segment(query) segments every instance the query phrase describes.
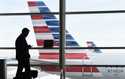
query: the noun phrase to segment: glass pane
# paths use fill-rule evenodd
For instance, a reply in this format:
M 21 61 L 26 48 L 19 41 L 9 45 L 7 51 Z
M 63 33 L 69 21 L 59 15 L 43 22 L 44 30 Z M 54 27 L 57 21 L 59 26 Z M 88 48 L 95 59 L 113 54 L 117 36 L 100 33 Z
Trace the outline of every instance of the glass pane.
M 77 15 L 67 15 L 66 18 L 66 27 L 69 32 L 75 39 L 80 45 L 81 46 L 85 47 L 86 45 L 87 47 L 87 42 L 91 41 L 95 43 L 98 46 L 124 46 L 125 44 L 124 40 L 125 40 L 124 34 L 125 34 L 124 28 L 125 24 L 124 22 L 125 18 L 124 19 L 125 15 L 125 14 L 95 14 L 89 15 L 87 14 L 83 15 L 85 14 L 81 14 Z
M 76 0 L 78 1 L 74 0 L 66 0 L 66 5 L 67 11 L 88 11 L 103 10 L 124 10 L 125 6 L 124 3 L 125 5 L 125 1 L 123 0 L 117 1 L 119 0 Z
M 0 47 L 14 47 L 15 46 L 15 41 L 17 37 L 21 33 L 22 28 L 26 27 L 29 28 L 32 31 L 29 33 L 29 35 L 27 39 L 30 40 L 29 42 L 31 45 L 36 46 L 36 44 L 35 44 L 35 37 L 34 37 L 33 27 L 32 28 L 31 17 L 30 16 L 0 16 L 0 27 L 1 29 L 0 29 Z M 31 43 L 30 41 L 32 41 Z M 34 39 L 31 38 L 34 38 Z M 32 39 L 32 40 L 29 39 Z M 34 40 L 34 43 L 33 40 Z
M 47 78 L 56 79 L 54 78 L 59 79 L 60 77 L 59 66 L 58 62 L 59 62 L 58 58 L 59 60 L 59 54 L 58 49 L 40 49 L 42 50 L 34 49 L 36 50 L 31 49 L 29 53 L 30 53 L 31 58 L 30 59 L 31 70 L 36 70 L 38 71 L 38 75 L 37 78 L 45 78 L 49 79 Z M 7 79 L 11 79 L 15 77 L 16 76 L 17 66 L 18 63 L 16 59 L 15 61 L 15 49 L 7 50 L 2 49 L 1 51 L 0 49 L 0 58 L 6 59 L 6 63 L 5 61 L 7 67 L 6 70 L 7 68 L 6 73 Z M 23 71 L 24 73 L 24 70 Z
M 49 11 L 58 11 L 59 9 L 59 4 L 58 0 L 51 0 L 53 1 L 47 0 L 42 1 L 40 0 L 35 0 L 37 1 L 29 0 L 21 0 L 19 1 L 15 0 L 9 1 L 11 0 L 2 0 L 0 3 L 0 13 L 25 13 L 30 12 L 31 7 L 32 8 L 32 12 L 41 12 L 41 9 L 39 9 L 43 7 L 47 7 L 51 10 Z
M 67 66 L 65 68 L 66 73 L 66 77 L 68 77 L 72 79 L 104 79 L 108 78 L 113 79 L 124 79 L 125 75 L 124 77 L 125 68 L 124 66 L 122 67 L 116 67 L 115 65 L 124 65 L 125 63 L 125 62 L 123 62 L 125 54 L 125 50 L 123 49 L 118 50 L 116 49 L 98 49 L 103 52 L 101 53 L 93 52 L 92 50 L 88 49 L 74 49 L 76 48 L 72 49 L 66 50 L 65 59 L 66 57 L 66 64 Z M 106 65 L 106 66 L 110 65 L 114 65 L 115 67 L 110 67 L 112 66 L 107 67 L 91 66 L 87 67 L 89 66 L 83 66 L 86 65 Z

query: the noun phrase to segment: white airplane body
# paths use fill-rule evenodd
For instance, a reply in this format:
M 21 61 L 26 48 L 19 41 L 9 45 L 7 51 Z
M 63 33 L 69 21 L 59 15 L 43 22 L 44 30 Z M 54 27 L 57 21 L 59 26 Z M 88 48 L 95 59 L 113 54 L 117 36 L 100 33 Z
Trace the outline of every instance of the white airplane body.
M 125 61 L 124 63 L 125 58 L 125 54 L 121 53 L 119 54 L 116 52 L 125 52 L 123 51 L 119 51 L 113 52 L 116 50 L 107 51 L 103 50 L 103 52 L 99 49 L 90 49 L 92 50 L 86 49 L 77 49 L 73 48 L 75 49 L 66 49 L 65 52 L 65 63 L 66 65 L 70 65 L 70 67 L 65 67 L 66 77 L 68 77 L 72 79 L 112 79 L 124 79 L 125 75 L 125 68 L 123 67 L 117 67 L 119 68 L 113 67 L 85 67 L 81 65 L 125 65 Z M 44 40 L 53 40 L 54 42 L 54 47 L 59 47 L 59 22 L 55 16 L 51 14 L 52 15 L 46 14 L 42 14 L 40 15 L 31 15 L 31 19 L 32 25 L 34 27 L 29 27 L 31 31 L 32 35 L 30 35 L 32 39 L 34 41 L 33 44 L 34 46 L 43 47 L 44 43 Z M 34 50 L 32 53 L 32 57 L 41 61 L 41 62 L 43 61 L 55 63 L 59 64 L 59 49 L 43 49 L 39 50 Z M 28 5 L 30 12 L 36 12 L 40 13 L 45 12 L 51 12 L 47 6 L 44 2 L 45 1 L 28 1 Z M 59 66 L 56 66 L 48 64 L 44 64 L 42 65 L 41 66 L 41 70 L 43 70 L 49 73 L 57 74 L 61 73 L 59 71 Z M 80 47 L 79 45 L 67 30 L 66 31 L 66 47 Z M 88 47 L 95 47 L 95 45 L 92 41 L 88 41 L 87 43 Z M 15 53 L 11 55 L 13 55 L 12 57 L 16 56 L 15 55 Z M 30 40 L 32 40 L 31 39 L 27 39 Z M 108 53 L 103 53 L 106 52 Z M 13 50 L 12 52 L 14 52 Z M 7 58 L 9 58 L 8 56 Z M 109 53 L 110 52 L 112 53 Z

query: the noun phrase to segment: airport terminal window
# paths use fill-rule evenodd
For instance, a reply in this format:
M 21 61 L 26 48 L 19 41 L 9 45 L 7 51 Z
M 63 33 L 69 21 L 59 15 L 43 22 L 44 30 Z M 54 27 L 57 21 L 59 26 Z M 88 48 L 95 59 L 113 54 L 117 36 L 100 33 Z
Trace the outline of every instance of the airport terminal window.
M 93 14 L 85 14 L 84 11 L 90 11 L 111 10 L 121 10 L 125 8 L 121 6 L 123 6 L 125 2 L 117 3 L 117 1 L 112 2 L 108 0 L 102 1 L 97 0 L 93 1 L 87 0 L 89 1 L 83 0 L 74 1 L 70 0 L 66 0 L 66 11 L 71 13 L 67 14 L 65 14 L 66 16 L 66 20 L 65 18 L 66 24 L 66 40 L 65 40 L 67 47 L 84 47 L 87 45 L 83 44 L 89 41 L 94 41 L 95 43 L 91 42 L 94 47 L 96 42 L 97 46 L 123 46 L 125 45 L 124 40 L 125 40 L 124 36 L 125 32 L 124 29 L 125 23 L 124 25 L 125 18 L 124 20 L 125 14 L 123 13 L 122 15 L 119 11 L 119 14 L 113 14 L 113 12 L 110 14 L 103 14 L 103 12 L 99 14 L 93 12 Z M 28 37 L 29 43 L 34 46 L 41 47 L 44 45 L 44 40 L 47 39 L 55 39 L 54 44 L 58 46 L 59 46 L 59 13 L 59 0 L 56 0 L 51 3 L 50 4 L 49 0 L 45 0 L 45 5 L 42 0 L 42 2 L 29 3 L 29 6 L 26 1 L 22 1 L 20 2 L 12 1 L 8 1 L 6 5 L 2 5 L 3 3 L 1 5 L 0 10 L 1 13 L 18 13 L 13 16 L 10 15 L 6 16 L 1 14 L 0 24 L 3 29 L 1 29 L 0 34 L 2 40 L 0 40 L 0 44 L 1 48 L 3 46 L 8 47 L 9 45 L 13 47 L 14 47 L 15 38 L 14 36 L 18 36 L 20 30 L 25 26 L 29 28 L 32 30 L 29 39 Z M 71 50 L 66 51 L 65 55 L 64 53 L 66 63 L 63 64 L 69 65 L 69 64 L 72 66 L 68 67 L 66 65 L 65 69 L 66 73 L 66 77 L 71 77 L 71 75 L 80 76 L 80 78 L 96 77 L 93 73 L 97 73 L 99 72 L 98 68 L 94 67 L 80 67 L 83 65 L 87 62 L 87 64 L 93 64 L 93 61 L 87 61 L 90 59 L 91 55 L 90 56 L 85 52 L 89 51 L 89 53 L 92 52 L 92 56 L 94 57 L 98 53 L 95 49 L 95 51 L 87 49 L 88 50 L 86 51 L 82 49 L 74 49 L 73 54 Z M 45 59 L 50 62 L 53 61 L 57 64 L 55 65 L 44 65 L 40 66 L 43 67 L 45 71 L 51 71 L 57 74 L 60 74 L 59 67 L 59 50 L 55 49 L 51 49 L 51 52 L 49 49 L 49 52 L 44 50 L 33 51 L 32 53 L 36 52 L 38 53 L 39 51 L 39 55 L 37 58 L 45 60 Z M 37 16 L 31 13 L 34 12 L 57 12 L 57 14 L 43 14 L 43 16 L 39 15 Z M 119 72 L 124 72 L 120 70 L 122 69 L 117 69 L 107 68 L 107 71 L 105 68 L 105 71 L 116 73 Z M 109 53 L 107 53 L 108 52 L 114 53 L 114 50 L 107 51 L 101 49 L 101 53 L 106 51 L 105 57 L 106 55 L 110 60 L 108 61 L 112 62 L 110 61 L 114 59 L 110 59 Z M 119 53 L 124 52 L 124 50 L 116 51 L 115 49 L 115 54 L 116 52 L 120 54 L 117 54 L 113 55 L 114 57 L 118 56 L 123 57 L 123 53 L 122 55 Z M 28 14 L 21 15 L 16 15 L 19 13 L 30 13 Z M 79 15 L 76 11 L 83 11 Z M 78 72 L 78 74 L 70 74 L 73 72 Z M 18 6 L 21 4 L 21 7 L 14 7 L 15 5 Z M 101 64 L 108 64 L 105 62 L 101 62 Z M 45 30 L 41 30 L 41 25 L 44 29 Z M 72 14 L 72 12 L 72 11 L 76 12 L 77 13 Z M 122 64 L 122 61 L 120 60 L 119 64 Z M 73 64 L 74 64 L 75 62 L 75 67 L 70 64 Z M 90 74 L 86 74 L 86 72 L 90 72 Z M 8 5 L 7 7 L 5 6 L 9 4 L 10 4 L 8 8 Z M 34 7 L 32 6 L 41 6 L 39 7 Z M 115 6 L 117 5 L 122 5 L 120 6 Z M 19 32 L 18 33 L 14 33 L 15 32 Z M 12 52 L 14 51 L 10 51 L 8 52 Z M 79 5 L 76 4 L 81 4 Z M 2 9 L 1 8 L 5 7 Z M 13 34 L 15 35 L 10 35 Z

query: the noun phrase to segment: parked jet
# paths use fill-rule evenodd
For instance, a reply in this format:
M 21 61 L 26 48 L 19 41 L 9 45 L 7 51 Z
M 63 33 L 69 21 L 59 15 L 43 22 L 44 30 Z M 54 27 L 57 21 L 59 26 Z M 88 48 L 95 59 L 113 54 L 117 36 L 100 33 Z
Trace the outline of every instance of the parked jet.
M 125 68 L 118 68 L 106 67 L 108 68 L 100 67 L 87 67 L 81 65 L 90 64 L 101 64 L 112 65 L 125 64 L 124 62 L 120 63 L 120 61 L 124 59 L 124 54 L 122 55 L 117 55 L 120 56 L 120 60 L 115 53 L 105 53 L 99 49 L 89 49 L 91 50 L 85 49 L 76 49 L 74 47 L 81 47 L 66 29 L 66 46 L 64 47 L 68 47 L 72 48 L 73 47 L 74 49 L 66 49 L 65 52 L 65 65 L 71 65 L 65 67 L 66 76 L 73 78 L 90 79 L 104 79 L 108 78 L 113 79 L 118 78 L 123 79 L 124 77 L 125 72 Z M 32 22 L 34 31 L 36 38 L 36 42 L 38 47 L 44 47 L 44 41 L 47 40 L 53 40 L 54 42 L 53 47 L 59 47 L 59 28 L 60 28 L 58 19 L 52 14 L 44 14 L 38 15 L 32 14 L 31 17 Z M 59 64 L 59 49 L 41 49 L 43 50 L 39 50 L 39 59 L 42 61 L 47 61 Z M 30 12 L 33 13 L 51 12 L 51 11 L 45 3 L 44 1 L 28 1 L 28 4 Z M 59 66 L 47 64 L 43 64 L 42 66 L 41 64 L 41 70 L 44 70 L 51 73 L 55 73 L 58 74 L 60 70 L 59 67 Z M 87 41 L 88 48 L 89 47 L 94 47 L 96 46 L 93 41 Z

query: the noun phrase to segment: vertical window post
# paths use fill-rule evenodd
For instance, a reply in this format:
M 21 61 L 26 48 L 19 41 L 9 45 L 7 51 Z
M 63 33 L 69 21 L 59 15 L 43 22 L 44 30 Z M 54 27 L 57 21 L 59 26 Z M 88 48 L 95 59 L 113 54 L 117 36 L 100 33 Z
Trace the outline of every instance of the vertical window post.
M 65 54 L 65 0 L 60 0 L 59 3 L 59 13 L 60 27 L 60 42 L 59 53 L 60 51 L 59 58 L 60 72 L 60 79 L 65 79 L 65 56 L 64 58 Z

